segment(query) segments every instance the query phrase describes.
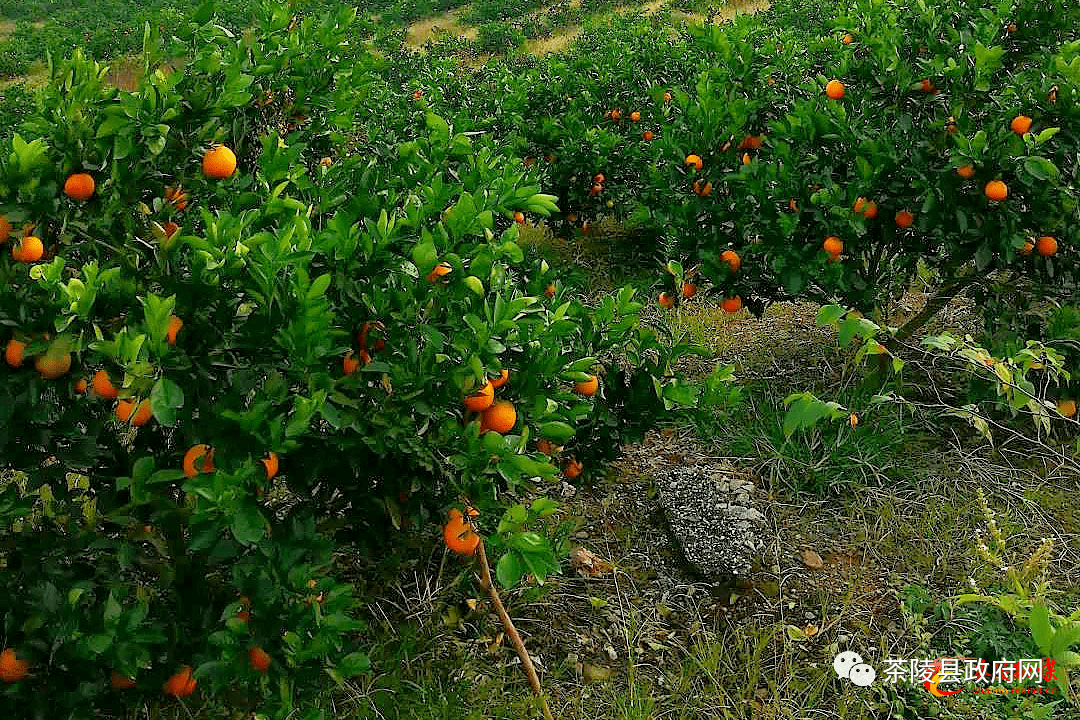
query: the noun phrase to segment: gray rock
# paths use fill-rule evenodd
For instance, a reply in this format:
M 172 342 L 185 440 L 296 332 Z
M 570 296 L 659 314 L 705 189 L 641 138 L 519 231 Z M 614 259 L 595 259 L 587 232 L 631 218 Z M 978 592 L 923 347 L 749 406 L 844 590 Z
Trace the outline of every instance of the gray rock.
M 673 535 L 687 562 L 710 580 L 725 580 L 749 573 L 754 559 L 764 546 L 762 535 L 765 516 L 753 505 L 754 485 L 747 480 L 698 467 L 675 466 L 657 478 L 660 492 L 660 502 Z

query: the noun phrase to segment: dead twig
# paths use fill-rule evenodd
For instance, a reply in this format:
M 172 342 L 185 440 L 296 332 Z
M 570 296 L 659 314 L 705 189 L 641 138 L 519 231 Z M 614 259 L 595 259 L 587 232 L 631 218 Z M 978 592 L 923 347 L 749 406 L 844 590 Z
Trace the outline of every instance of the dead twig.
M 505 630 L 511 641 L 520 659 L 525 673 L 534 694 L 541 702 L 545 720 L 554 720 L 553 716 L 546 698 L 543 694 L 541 684 L 531 659 L 525 647 L 522 639 L 502 602 L 497 589 L 493 583 L 486 554 L 485 545 L 482 539 L 478 545 L 478 551 L 481 572 L 480 585 L 489 595 Z

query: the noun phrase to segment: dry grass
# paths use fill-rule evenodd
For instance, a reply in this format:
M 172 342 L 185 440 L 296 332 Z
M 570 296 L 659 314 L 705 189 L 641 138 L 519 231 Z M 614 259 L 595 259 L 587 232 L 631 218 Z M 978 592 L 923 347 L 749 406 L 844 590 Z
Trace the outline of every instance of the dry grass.
M 468 7 L 464 6 L 450 10 L 442 14 L 419 20 L 408 26 L 406 37 L 406 44 L 413 49 L 421 49 L 429 42 L 435 39 L 441 33 L 463 37 L 469 40 L 475 40 L 477 36 L 477 28 L 461 24 L 461 16 L 468 11 Z

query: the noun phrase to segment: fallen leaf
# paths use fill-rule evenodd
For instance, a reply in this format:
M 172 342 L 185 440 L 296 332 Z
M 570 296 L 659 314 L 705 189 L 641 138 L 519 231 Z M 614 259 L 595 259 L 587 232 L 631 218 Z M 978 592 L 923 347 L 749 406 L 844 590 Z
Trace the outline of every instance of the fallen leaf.
M 591 577 L 596 577 L 613 571 L 614 567 L 613 563 L 603 560 L 593 553 L 583 547 L 577 547 L 571 553 L 571 567 L 583 575 Z
M 801 552 L 801 558 L 804 564 L 811 570 L 819 570 L 824 567 L 824 563 L 820 555 L 813 550 L 808 549 Z

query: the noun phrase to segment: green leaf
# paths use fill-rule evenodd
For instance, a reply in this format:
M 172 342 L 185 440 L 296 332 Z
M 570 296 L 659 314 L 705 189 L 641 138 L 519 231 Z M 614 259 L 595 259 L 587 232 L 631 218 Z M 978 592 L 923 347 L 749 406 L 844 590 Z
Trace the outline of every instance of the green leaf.
M 150 401 L 152 413 L 159 423 L 167 427 L 173 427 L 176 422 L 178 410 L 184 406 L 185 398 L 182 388 L 176 383 L 166 378 L 160 378 L 154 385 L 151 392 Z
M 847 311 L 842 307 L 838 305 L 826 305 L 819 310 L 816 319 L 816 323 L 819 328 L 827 325 L 833 325 L 846 315 Z
M 357 652 L 353 652 L 341 659 L 337 664 L 337 669 L 340 674 L 345 677 L 353 677 L 368 672 L 371 667 L 371 663 L 370 659 L 365 653 Z
M 536 515 L 541 518 L 550 516 L 558 511 L 558 503 L 546 497 L 536 498 L 529 509 Z
M 104 612 L 104 622 L 107 627 L 113 624 L 118 620 L 122 613 L 122 608 L 111 591 L 106 600 Z
M 1051 127 L 1043 130 L 1036 138 L 1036 144 L 1043 144 L 1059 132 L 1061 128 L 1059 127 Z
M 1046 158 L 1038 156 L 1030 156 L 1025 158 L 1024 163 L 1024 168 L 1026 172 L 1035 178 L 1042 181 L 1055 180 L 1060 176 L 1060 172 L 1056 166 Z
M 266 526 L 266 522 L 259 509 L 254 503 L 244 503 L 233 515 L 231 529 L 233 534 L 237 541 L 244 545 L 253 545 L 263 538 Z
M 574 436 L 576 431 L 572 426 L 564 422 L 558 421 L 551 421 L 542 424 L 539 429 L 539 433 L 542 437 L 559 442 L 566 442 Z
M 1032 608 L 1029 620 L 1032 636 L 1041 651 L 1049 656 L 1052 648 L 1054 631 L 1050 624 L 1049 611 L 1047 606 L 1043 600 L 1036 600 Z
M 306 296 L 309 301 L 323 296 L 329 287 L 331 280 L 331 274 L 327 273 L 320 276 L 314 280 L 308 290 Z
M 432 144 L 444 145 L 450 140 L 450 127 L 446 120 L 434 113 L 428 112 L 426 115 L 426 125 L 430 133 L 429 138 Z
M 499 583 L 504 589 L 508 590 L 512 589 L 518 585 L 525 573 L 525 568 L 515 552 L 510 551 L 503 555 L 496 564 L 496 576 Z

